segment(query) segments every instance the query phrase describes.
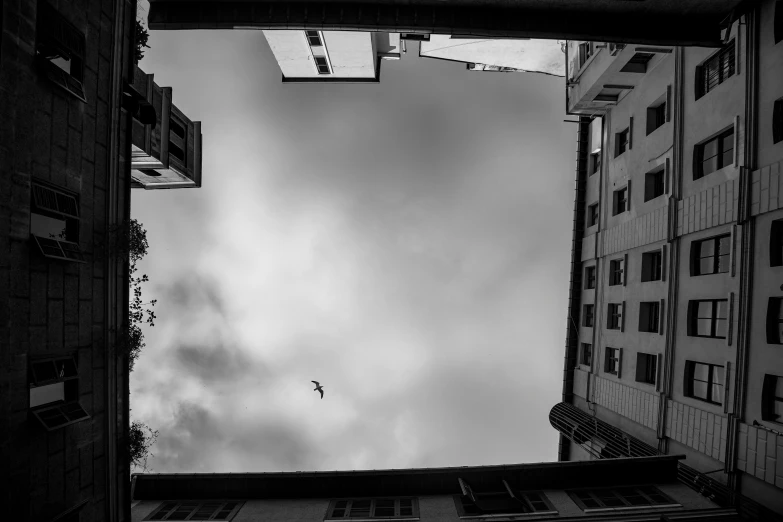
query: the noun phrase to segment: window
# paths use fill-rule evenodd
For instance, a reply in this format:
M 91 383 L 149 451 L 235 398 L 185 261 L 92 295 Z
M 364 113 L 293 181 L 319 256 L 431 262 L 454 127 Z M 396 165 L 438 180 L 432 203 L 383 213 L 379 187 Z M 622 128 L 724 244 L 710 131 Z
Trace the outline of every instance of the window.
M 588 207 L 588 227 L 596 225 L 598 223 L 599 215 L 598 203 L 594 203 Z
M 659 326 L 660 302 L 657 301 L 653 302 L 640 302 L 639 329 L 640 332 L 646 332 L 657 333 L 659 330 Z
M 145 520 L 211 520 L 230 521 L 236 514 L 242 506 L 244 502 L 226 502 L 218 500 L 201 502 L 197 501 L 173 501 L 163 502 L 160 507 L 151 513 Z
M 662 252 L 659 250 L 651 252 L 642 253 L 642 269 L 641 282 L 657 281 L 662 279 Z
M 734 158 L 734 129 L 732 128 L 717 136 L 695 147 L 694 158 L 695 163 L 694 170 L 694 180 L 699 179 L 720 169 L 733 164 Z
M 620 359 L 620 349 L 607 347 L 605 350 L 604 372 L 612 374 L 619 376 L 621 360 Z
M 460 484 L 463 494 L 454 497 L 459 517 L 472 516 L 529 513 L 556 512 L 544 494 L 539 491 L 529 491 L 521 492 L 511 487 L 507 481 L 501 480 L 494 491 L 476 491 L 463 480 L 459 479 Z
M 594 174 L 598 172 L 600 168 L 600 159 L 601 157 L 600 152 L 594 152 L 596 153 L 591 153 L 590 157 L 591 159 L 591 173 L 590 175 Z
M 773 107 L 773 113 L 772 117 L 773 121 L 772 128 L 773 126 L 773 143 L 777 143 L 783 141 L 783 98 L 775 100 Z M 783 11 L 783 7 L 781 7 L 781 11 Z
M 588 327 L 593 327 L 594 323 L 594 304 L 587 304 L 583 306 L 583 326 Z
M 693 300 L 689 301 L 688 310 L 688 336 L 719 338 L 726 338 L 728 326 L 728 299 L 719 299 L 717 300 Z
M 735 70 L 735 42 L 733 39 L 729 44 L 709 58 L 701 65 L 696 67 L 695 83 L 696 91 L 696 99 L 698 99 L 714 89 L 734 74 Z
M 569 491 L 568 494 L 582 510 L 633 507 L 646 506 L 678 506 L 679 504 L 653 486 L 636 486 L 638 487 L 610 488 Z
M 315 56 L 314 59 L 317 69 L 319 74 L 330 74 L 329 66 L 325 57 Z
M 607 328 L 610 329 L 621 329 L 622 325 L 622 304 L 618 303 L 609 303 L 608 307 Z
M 82 83 L 84 74 L 85 35 L 69 22 L 46 1 L 39 1 L 38 6 L 37 25 L 36 58 L 42 72 L 50 81 L 82 101 L 86 101 Z
M 783 266 L 783 219 L 773 221 L 771 224 L 770 237 L 770 267 Z
M 600 92 L 594 97 L 594 101 L 603 102 L 617 102 L 619 99 L 619 93 L 615 90 L 607 90 L 605 89 Z
M 311 47 L 318 47 L 323 45 L 320 36 L 319 31 L 305 31 L 308 42 Z
M 665 98 L 660 102 L 647 108 L 647 119 L 646 130 L 647 136 L 663 125 L 666 121 L 667 109 L 666 100 Z
M 770 297 L 768 301 L 766 322 L 767 338 L 767 344 L 783 344 L 783 297 Z
M 418 517 L 418 506 L 415 498 L 380 498 L 378 499 L 343 499 L 333 500 L 330 504 L 327 518 L 333 519 L 344 518 L 393 518 Z
M 654 54 L 650 53 L 638 52 L 637 51 L 620 71 L 621 72 L 642 73 L 646 73 L 647 63 L 653 58 Z
M 579 57 L 579 64 L 580 68 L 585 64 L 592 54 L 592 51 L 590 42 L 581 42 L 578 47 Z
M 720 405 L 724 397 L 724 367 L 722 366 L 691 361 L 686 361 L 685 372 L 685 396 Z
M 628 209 L 628 203 L 627 198 L 628 190 L 626 186 L 624 188 L 614 191 L 613 196 L 613 216 L 624 212 Z
M 615 134 L 615 157 L 617 157 L 624 153 L 628 148 L 628 141 L 630 129 L 626 129 L 622 131 Z
M 609 285 L 612 286 L 619 285 L 623 284 L 624 270 L 624 259 L 617 259 L 615 260 L 611 260 L 610 263 Z
M 585 289 L 594 289 L 596 285 L 596 266 L 589 266 L 585 268 Z
M 30 223 L 30 232 L 32 237 L 45 257 L 66 261 L 85 263 L 84 259 L 78 244 L 79 222 L 79 207 L 75 196 L 55 188 L 33 181 L 32 188 Z
M 636 377 L 636 382 L 656 385 L 657 363 L 657 356 L 652 354 L 640 353 L 637 354 Z
M 764 378 L 762 392 L 762 420 L 777 422 L 783 422 L 783 377 L 775 375 L 766 374 Z
M 590 366 L 592 361 L 592 345 L 588 343 L 582 343 L 581 347 L 580 358 L 580 364 L 587 366 Z
M 71 356 L 41 359 L 31 361 L 29 368 L 29 397 L 31 413 L 49 432 L 88 418 L 89 416 L 79 403 L 78 374 L 76 360 Z
M 665 169 L 663 165 L 645 174 L 645 192 L 644 201 L 646 202 L 664 195 L 665 191 Z
M 699 241 L 695 241 L 691 243 L 691 276 L 697 276 L 729 272 L 730 258 L 731 238 L 731 234 L 727 234 Z

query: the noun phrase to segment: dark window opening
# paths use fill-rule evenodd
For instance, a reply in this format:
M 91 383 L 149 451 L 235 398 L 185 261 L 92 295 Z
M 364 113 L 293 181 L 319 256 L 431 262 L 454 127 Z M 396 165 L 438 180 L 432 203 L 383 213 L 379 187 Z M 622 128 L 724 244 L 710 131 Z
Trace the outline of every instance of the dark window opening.
M 729 78 L 735 73 L 736 62 L 735 53 L 735 42 L 733 39 L 730 43 L 707 60 L 701 65 L 696 67 L 696 98 L 698 99 L 714 89 Z
M 613 196 L 613 215 L 617 215 L 626 211 L 628 207 L 627 194 L 627 187 L 614 191 Z
M 661 127 L 666 121 L 667 108 L 665 100 L 657 105 L 647 108 L 647 117 L 646 132 L 648 136 L 657 129 Z
M 169 154 L 177 159 L 184 164 L 185 162 L 185 153 L 181 147 L 174 143 L 170 141 L 169 144 Z
M 654 54 L 641 52 L 642 53 L 635 53 L 622 69 L 620 70 L 621 72 L 642 73 L 646 73 L 647 63 L 653 58 Z
M 657 364 L 657 356 L 652 354 L 639 353 L 637 354 L 636 377 L 636 382 L 639 382 L 649 384 L 656 384 Z
M 642 269 L 641 282 L 657 281 L 662 279 L 662 252 L 660 251 L 643 253 L 642 258 Z
M 541 491 L 528 491 L 524 492 L 513 489 L 504 479 L 495 491 L 477 491 L 467 485 L 464 481 L 460 481 L 463 488 L 463 494 L 454 498 L 459 516 L 478 516 L 527 513 L 549 512 L 555 510 Z
M 768 344 L 783 344 L 783 297 L 770 297 L 768 301 L 766 324 L 766 335 Z
M 762 389 L 762 420 L 776 422 L 783 422 L 783 377 L 770 374 L 765 374 Z
M 713 299 L 711 300 L 690 300 L 688 306 L 688 335 L 696 337 L 704 337 L 725 339 L 727 337 L 728 325 L 728 299 Z
M 585 64 L 592 54 L 592 51 L 590 42 L 581 42 L 578 47 L 579 59 L 579 67 L 581 68 Z
M 89 416 L 79 403 L 78 371 L 76 360 L 71 356 L 33 360 L 29 366 L 29 403 L 32 415 L 40 422 L 47 431 L 52 431 L 88 418 Z
M 596 286 L 596 266 L 590 266 L 585 268 L 585 289 L 594 289 Z
M 583 326 L 588 327 L 593 327 L 594 323 L 594 304 L 583 305 Z
M 417 516 L 417 506 L 413 498 L 382 498 L 378 499 L 346 499 L 334 500 L 331 502 L 327 518 L 331 519 L 348 518 L 393 518 L 412 517 Z
M 36 57 L 42 72 L 51 82 L 60 87 L 82 101 L 86 101 L 85 95 L 82 83 L 84 78 L 84 61 L 86 46 L 84 34 L 68 21 L 47 2 L 42 1 L 38 3 L 37 26 Z
M 775 100 L 773 105 L 772 126 L 773 143 L 778 143 L 783 141 L 783 98 Z
M 724 401 L 724 367 L 722 366 L 691 361 L 686 361 L 685 370 L 685 395 L 692 398 L 719 405 Z
M 777 0 L 775 7 L 774 17 L 773 24 L 773 34 L 775 45 L 783 40 L 783 0 Z
M 709 140 L 695 147 L 695 154 L 694 158 L 696 163 L 694 171 L 694 180 L 699 179 L 720 169 L 733 164 L 734 160 L 734 129 L 732 128 Z
M 644 332 L 657 333 L 659 329 L 660 302 L 640 302 L 639 329 L 640 332 Z
M 646 202 L 664 195 L 665 187 L 665 169 L 663 165 L 658 168 L 645 174 L 645 197 L 644 201 Z
M 695 241 L 691 243 L 691 276 L 697 276 L 724 273 L 729 272 L 730 265 L 731 245 L 731 235 L 727 234 L 699 241 Z
M 618 303 L 608 303 L 607 329 L 615 329 L 619 330 L 622 326 L 622 304 Z
M 185 126 L 178 121 L 172 116 L 169 123 L 170 132 L 171 132 L 183 140 L 186 138 L 186 133 Z
M 783 219 L 773 221 L 771 224 L 770 237 L 770 258 L 769 262 L 771 267 L 783 266 Z
M 329 66 L 325 57 L 316 56 L 314 59 L 319 74 L 330 74 Z
M 580 364 L 587 366 L 590 366 L 592 361 L 592 345 L 587 343 L 582 343 L 581 347 L 580 360 Z
M 596 203 L 588 206 L 588 227 L 596 225 L 598 223 L 599 215 L 599 211 L 598 204 Z
M 594 97 L 594 101 L 613 102 L 617 102 L 619 99 L 619 93 L 607 93 L 601 92 Z
M 611 260 L 610 263 L 609 285 L 612 286 L 618 285 L 622 285 L 624 280 L 624 259 L 618 259 L 616 260 Z
M 308 42 L 311 47 L 318 47 L 323 45 L 320 35 L 318 31 L 305 31 Z
M 600 167 L 600 152 L 596 152 L 591 154 L 591 175 L 596 173 L 599 171 Z
M 622 155 L 628 148 L 629 128 L 615 134 L 615 157 Z
M 610 374 L 619 375 L 620 361 L 620 350 L 617 348 L 613 348 L 607 347 L 605 351 L 604 372 Z

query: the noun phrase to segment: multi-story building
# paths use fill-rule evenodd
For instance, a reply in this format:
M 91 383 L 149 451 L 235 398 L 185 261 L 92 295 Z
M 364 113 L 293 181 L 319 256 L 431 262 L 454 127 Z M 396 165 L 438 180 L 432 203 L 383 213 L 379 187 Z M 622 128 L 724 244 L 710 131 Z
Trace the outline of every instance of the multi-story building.
M 682 473 L 691 473 L 727 506 L 745 497 L 779 514 L 783 513 L 783 178 L 783 3 L 767 0 L 753 4 L 725 30 L 720 48 L 676 47 L 570 41 L 567 46 L 567 110 L 579 117 L 573 247 L 563 402 L 553 408 L 550 421 L 561 433 L 560 460 L 572 460 L 663 453 L 686 454 Z
M 152 520 L 218 520 L 222 521 L 293 520 L 300 522 L 348 519 L 446 521 L 499 519 L 504 520 L 580 520 L 652 521 L 739 520 L 735 509 L 722 508 L 677 478 L 677 456 L 655 456 L 590 462 L 571 462 L 439 468 L 317 472 L 194 474 L 138 474 L 133 477 L 132 520 L 138 522 Z
M 136 2 L 121 0 L 83 1 L 19 0 L 2 3 L 0 55 L 0 260 L 0 495 L 4 520 L 116 521 L 129 520 L 128 409 L 128 360 L 118 345 L 122 321 L 128 318 L 129 295 L 127 257 L 114 248 L 116 233 L 129 221 L 131 113 L 122 107 L 123 86 L 132 78 L 132 44 Z
M 419 57 L 431 58 L 465 63 L 467 70 L 478 71 L 522 72 L 536 72 L 560 76 L 564 76 L 565 62 L 560 42 L 556 40 L 542 40 L 501 38 L 493 39 L 480 39 L 463 37 L 452 35 L 438 35 L 432 34 L 419 43 Z
M 282 82 L 287 83 L 303 83 L 310 82 L 333 83 L 376 83 L 380 81 L 381 61 L 391 59 L 396 60 L 400 58 L 400 35 L 396 33 L 374 32 L 304 30 L 274 30 L 262 31 L 282 71 Z
M 142 103 L 154 110 L 154 124 L 146 124 L 138 119 L 133 119 L 132 140 L 132 188 L 163 189 L 201 187 L 202 145 L 201 122 L 189 120 L 172 102 L 172 89 L 168 87 L 161 88 L 154 81 L 154 75 L 145 73 L 136 66 L 133 81 L 127 91 L 136 104 Z

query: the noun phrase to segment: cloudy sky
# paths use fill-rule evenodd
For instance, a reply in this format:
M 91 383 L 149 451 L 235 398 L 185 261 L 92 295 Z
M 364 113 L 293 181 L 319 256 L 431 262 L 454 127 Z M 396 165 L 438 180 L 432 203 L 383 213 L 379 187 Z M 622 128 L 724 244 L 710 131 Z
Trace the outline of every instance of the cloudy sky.
M 140 267 L 150 278 L 142 297 L 158 300 L 156 326 L 145 329 L 147 345 L 131 377 L 132 417 L 161 431 L 148 466 L 155 472 L 234 472 L 357 469 L 476 465 L 556 460 L 557 434 L 547 422 L 548 411 L 560 398 L 572 216 L 575 125 L 564 122 L 564 79 L 545 75 L 465 71 L 464 65 L 416 57 L 415 43 L 401 61 L 384 61 L 380 85 L 283 85 L 277 65 L 260 31 L 151 31 L 150 49 L 140 65 L 162 86 L 173 86 L 173 102 L 192 119 L 202 121 L 204 144 L 202 189 L 133 192 L 132 215 L 146 227 L 151 250 Z M 326 396 L 321 401 L 310 380 L 323 383 Z

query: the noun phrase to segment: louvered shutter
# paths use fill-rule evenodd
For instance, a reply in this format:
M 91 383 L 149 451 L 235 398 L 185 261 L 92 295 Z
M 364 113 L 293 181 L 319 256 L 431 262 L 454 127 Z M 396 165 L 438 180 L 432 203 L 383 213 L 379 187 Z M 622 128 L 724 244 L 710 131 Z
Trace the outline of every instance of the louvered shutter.
M 36 184 L 32 184 L 33 196 L 33 201 L 38 209 L 55 212 L 64 216 L 79 219 L 78 204 L 75 197 L 42 185 Z

